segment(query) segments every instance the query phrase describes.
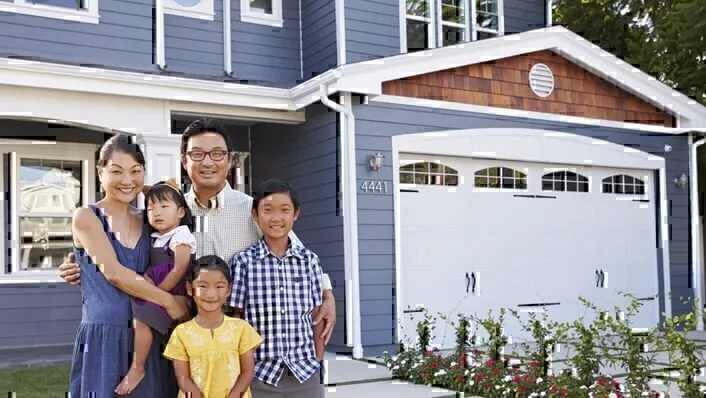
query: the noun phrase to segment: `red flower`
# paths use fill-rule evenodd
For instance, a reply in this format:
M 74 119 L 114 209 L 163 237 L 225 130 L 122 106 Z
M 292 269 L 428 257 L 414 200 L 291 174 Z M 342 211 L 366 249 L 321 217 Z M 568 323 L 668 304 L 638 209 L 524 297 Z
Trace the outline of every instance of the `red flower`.
M 496 362 L 492 359 L 490 359 L 486 362 L 486 366 L 491 367 L 495 366 Z
M 422 378 L 425 379 L 429 378 L 428 377 L 428 374 L 424 373 L 423 375 L 422 373 Z
M 476 382 L 480 382 L 483 378 L 483 375 L 482 374 L 478 374 L 475 376 Z
M 492 382 L 488 382 L 487 384 L 487 388 L 489 388 L 489 389 L 493 387 L 493 383 Z
M 553 386 L 550 388 L 550 392 L 554 392 L 558 391 L 558 387 L 557 386 Z
M 531 383 L 535 383 L 536 381 L 537 380 L 533 377 L 529 377 L 528 381 Z
M 600 377 L 596 380 L 596 381 L 598 385 L 603 386 L 604 384 L 604 379 Z
M 515 376 L 513 380 L 514 383 L 518 383 L 520 382 L 520 378 L 516 376 Z
M 463 380 L 463 376 L 458 376 L 457 378 L 457 382 L 462 382 Z
M 498 375 L 500 372 L 501 371 L 497 368 L 494 368 L 493 371 L 493 375 Z
M 432 368 L 436 368 L 438 367 L 438 363 L 436 362 L 434 362 L 431 364 Z
M 533 360 L 529 362 L 529 366 L 531 367 L 535 367 L 537 366 L 537 362 Z
M 518 386 L 517 391 L 521 393 L 525 392 L 526 388 L 525 386 Z

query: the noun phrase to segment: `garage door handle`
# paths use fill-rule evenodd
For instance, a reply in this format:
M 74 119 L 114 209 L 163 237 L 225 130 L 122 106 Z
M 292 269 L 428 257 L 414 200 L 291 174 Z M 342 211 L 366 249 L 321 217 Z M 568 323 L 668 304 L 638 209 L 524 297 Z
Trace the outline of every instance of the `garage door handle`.
M 469 277 L 469 275 L 467 271 L 465 274 L 466 282 L 466 292 L 468 295 L 469 291 L 469 287 L 471 288 L 470 293 L 475 294 L 476 286 L 476 276 L 474 272 L 472 272 Z
M 596 277 L 596 287 L 600 288 L 604 288 L 605 286 L 605 274 L 603 270 L 602 269 L 600 270 L 596 269 L 595 271 Z

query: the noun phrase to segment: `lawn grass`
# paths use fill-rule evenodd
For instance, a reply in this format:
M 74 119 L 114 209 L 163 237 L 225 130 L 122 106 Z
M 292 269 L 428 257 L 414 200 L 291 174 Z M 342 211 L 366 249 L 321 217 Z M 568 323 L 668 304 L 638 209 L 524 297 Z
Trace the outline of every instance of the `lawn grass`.
M 29 398 L 63 398 L 67 397 L 70 365 L 66 364 L 58 365 L 35 367 L 18 369 L 0 370 L 0 396 L 4 397 Z

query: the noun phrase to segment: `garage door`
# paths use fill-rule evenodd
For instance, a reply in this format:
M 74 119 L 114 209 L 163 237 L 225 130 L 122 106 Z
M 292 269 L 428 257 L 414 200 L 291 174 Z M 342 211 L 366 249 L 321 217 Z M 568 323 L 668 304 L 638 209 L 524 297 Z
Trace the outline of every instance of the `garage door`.
M 546 311 L 554 320 L 571 321 L 588 313 L 579 300 L 580 295 L 604 308 L 627 304 L 616 291 L 628 291 L 643 300 L 658 293 L 657 243 L 653 172 L 648 170 L 620 169 L 408 154 L 400 154 L 401 278 L 403 316 L 402 333 L 415 336 L 415 322 L 420 319 L 419 309 L 424 307 L 434 315 L 441 312 L 455 321 L 458 313 L 485 317 L 491 309 L 497 316 L 500 307 L 516 309 L 524 316 L 530 311 Z M 656 325 L 658 315 L 657 302 L 644 300 L 641 313 L 632 320 L 635 327 L 647 327 Z M 435 327 L 435 343 L 442 348 L 452 348 L 454 344 L 454 329 L 440 320 Z M 532 339 L 508 313 L 504 331 L 516 340 Z

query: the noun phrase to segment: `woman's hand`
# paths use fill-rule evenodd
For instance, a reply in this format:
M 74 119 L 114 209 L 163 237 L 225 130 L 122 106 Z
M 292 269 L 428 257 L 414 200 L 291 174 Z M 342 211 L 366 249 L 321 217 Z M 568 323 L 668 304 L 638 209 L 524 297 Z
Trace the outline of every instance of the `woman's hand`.
M 163 306 L 169 315 L 172 319 L 177 320 L 184 318 L 188 315 L 188 310 L 187 306 L 184 301 L 174 296 L 170 296 L 170 298 L 167 303 Z

